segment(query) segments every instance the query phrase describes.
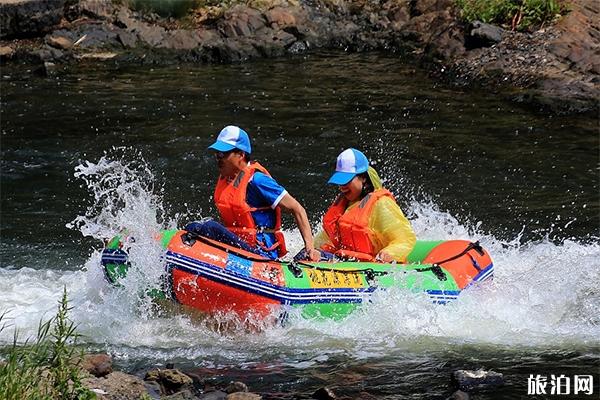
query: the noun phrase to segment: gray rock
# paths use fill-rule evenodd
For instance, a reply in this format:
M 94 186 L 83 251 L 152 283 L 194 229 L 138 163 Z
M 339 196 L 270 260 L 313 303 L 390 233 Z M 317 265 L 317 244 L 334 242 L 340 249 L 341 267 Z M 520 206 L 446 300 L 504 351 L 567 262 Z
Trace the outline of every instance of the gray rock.
M 122 28 L 129 29 L 129 30 L 134 29 L 137 22 L 131 15 L 131 11 L 126 7 L 120 7 L 117 11 L 115 16 L 114 23 L 118 26 Z
M 236 392 L 230 394 L 226 396 L 226 400 L 261 400 L 262 396 L 259 395 L 254 393 L 242 392 Z
M 159 47 L 182 50 L 189 50 L 198 47 L 200 40 L 199 36 L 195 32 L 186 30 L 173 30 L 165 33 L 163 40 L 158 46 Z
M 463 391 L 459 390 L 455 392 L 451 395 L 451 396 L 446 399 L 448 400 L 469 400 L 470 398 L 469 394 Z
M 211 391 L 203 394 L 199 396 L 198 397 L 199 400 L 225 400 L 228 394 L 222 391 L 216 390 L 215 391 Z
M 161 387 L 159 383 L 154 381 L 144 381 L 144 385 L 150 397 L 155 400 L 160 400 L 161 396 Z
M 460 370 L 454 371 L 452 376 L 454 381 L 460 390 L 465 391 L 469 391 L 499 386 L 504 384 L 503 374 L 491 371 L 486 371 L 481 369 L 476 371 L 464 370 Z
M 117 33 L 109 29 L 109 27 L 104 25 L 86 24 L 79 27 L 78 33 L 80 34 L 79 38 L 74 42 L 73 47 L 84 48 L 94 48 L 110 46 L 116 46 L 120 44 L 117 38 Z
M 53 27 L 59 23 L 64 13 L 64 0 L 11 0 L 0 2 L 0 25 L 2 28 L 0 32 L 0 38 L 18 38 L 36 36 L 51 31 Z
M 77 6 L 80 13 L 97 19 L 111 19 L 114 12 L 114 7 L 111 0 L 79 0 Z
M 178 392 L 171 395 L 165 396 L 162 397 L 161 400 L 194 400 L 197 398 L 188 390 L 184 390 L 179 392 Z
M 117 37 L 124 47 L 129 48 L 134 48 L 136 45 L 138 41 L 138 36 L 135 34 L 124 30 L 118 33 L 117 32 Z
M 133 32 L 137 33 L 140 40 L 153 47 L 158 46 L 162 42 L 164 37 L 166 33 L 165 29 L 159 26 L 146 24 L 147 23 L 138 22 L 135 27 Z
M 488 47 L 493 45 L 502 41 L 504 32 L 502 28 L 489 24 L 478 21 L 476 21 L 471 24 L 471 28 L 469 34 L 467 46 L 469 48 Z
M 32 51 L 30 54 L 31 58 L 37 62 L 42 63 L 48 61 L 57 61 L 61 59 L 65 54 L 60 50 L 48 46 L 44 46 L 46 47 L 36 50 Z
M 110 374 L 102 378 L 92 377 L 84 378 L 82 382 L 84 386 L 92 390 L 95 389 L 106 393 L 97 397 L 100 399 L 114 400 L 121 399 L 139 399 L 148 394 L 143 382 L 140 378 L 117 371 Z

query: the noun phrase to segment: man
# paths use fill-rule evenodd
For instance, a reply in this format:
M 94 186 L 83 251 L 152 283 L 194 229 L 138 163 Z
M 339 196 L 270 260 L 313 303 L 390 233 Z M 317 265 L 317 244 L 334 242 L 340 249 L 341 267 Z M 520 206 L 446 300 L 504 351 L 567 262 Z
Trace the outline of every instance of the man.
M 251 160 L 251 146 L 248 134 L 242 129 L 236 126 L 226 126 L 219 134 L 216 141 L 208 148 L 214 151 L 220 173 L 214 195 L 214 199 L 224 225 L 228 230 L 224 232 L 223 226 L 212 221 L 201 223 L 191 223 L 186 229 L 195 231 L 203 235 L 274 259 L 285 255 L 287 251 L 284 237 L 281 231 L 281 211 L 288 212 L 293 215 L 305 245 L 305 253 L 310 260 L 319 260 L 320 254 L 314 247 L 312 234 L 305 209 L 289 193 L 272 178 L 266 169 L 257 162 Z

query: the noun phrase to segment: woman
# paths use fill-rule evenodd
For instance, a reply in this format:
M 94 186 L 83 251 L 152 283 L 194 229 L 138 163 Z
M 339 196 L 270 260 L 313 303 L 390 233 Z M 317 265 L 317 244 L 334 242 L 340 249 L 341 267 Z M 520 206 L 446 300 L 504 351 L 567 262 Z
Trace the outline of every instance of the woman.
M 319 233 L 315 239 L 315 247 L 344 258 L 351 258 L 361 261 L 404 262 L 415 245 L 416 237 L 409 223 L 390 192 L 382 187 L 381 180 L 375 170 L 371 167 L 365 155 L 358 150 L 350 148 L 342 152 L 337 158 L 336 171 L 327 183 L 339 185 L 341 193 L 325 214 L 323 221 L 323 231 Z

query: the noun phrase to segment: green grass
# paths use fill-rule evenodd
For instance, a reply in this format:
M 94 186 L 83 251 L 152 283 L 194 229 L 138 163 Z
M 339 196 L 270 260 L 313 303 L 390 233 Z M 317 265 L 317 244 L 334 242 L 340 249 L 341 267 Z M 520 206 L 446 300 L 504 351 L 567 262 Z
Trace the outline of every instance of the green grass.
M 478 20 L 487 23 L 495 24 L 515 30 L 531 30 L 542 27 L 553 22 L 561 16 L 568 12 L 568 8 L 565 2 L 560 0 L 456 0 L 456 3 L 460 9 L 463 18 L 468 22 L 472 22 Z
M 33 340 L 26 340 L 24 344 L 19 342 L 18 332 L 15 328 L 12 344 L 4 352 L 3 361 L 0 361 L 0 399 L 7 400 L 73 400 L 77 399 L 82 400 L 95 399 L 97 395 L 84 387 L 81 381 L 81 372 L 78 364 L 82 357 L 82 353 L 77 346 L 78 335 L 74 324 L 68 317 L 69 310 L 66 289 L 64 289 L 56 315 L 48 321 L 39 323 L 37 337 Z M 0 332 L 9 327 L 6 321 L 7 313 L 0 315 Z

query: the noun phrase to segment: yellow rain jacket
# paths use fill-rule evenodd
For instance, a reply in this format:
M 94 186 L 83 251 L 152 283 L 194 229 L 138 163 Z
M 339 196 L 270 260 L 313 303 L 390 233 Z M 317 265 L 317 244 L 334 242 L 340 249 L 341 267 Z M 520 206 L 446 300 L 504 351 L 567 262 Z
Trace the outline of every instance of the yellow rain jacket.
M 376 202 L 370 215 L 368 224 L 370 229 L 375 233 L 376 239 L 371 242 L 376 254 L 383 250 L 394 259 L 399 262 L 405 262 L 408 255 L 412 250 L 416 242 L 416 237 L 409 222 L 396 202 L 391 197 L 383 196 Z M 324 230 L 315 235 L 315 248 L 320 248 L 323 246 L 332 245 L 332 241 Z M 381 180 L 373 167 L 369 167 L 368 174 L 375 190 L 382 189 Z M 357 206 L 359 202 L 357 201 L 348 206 L 347 211 Z

